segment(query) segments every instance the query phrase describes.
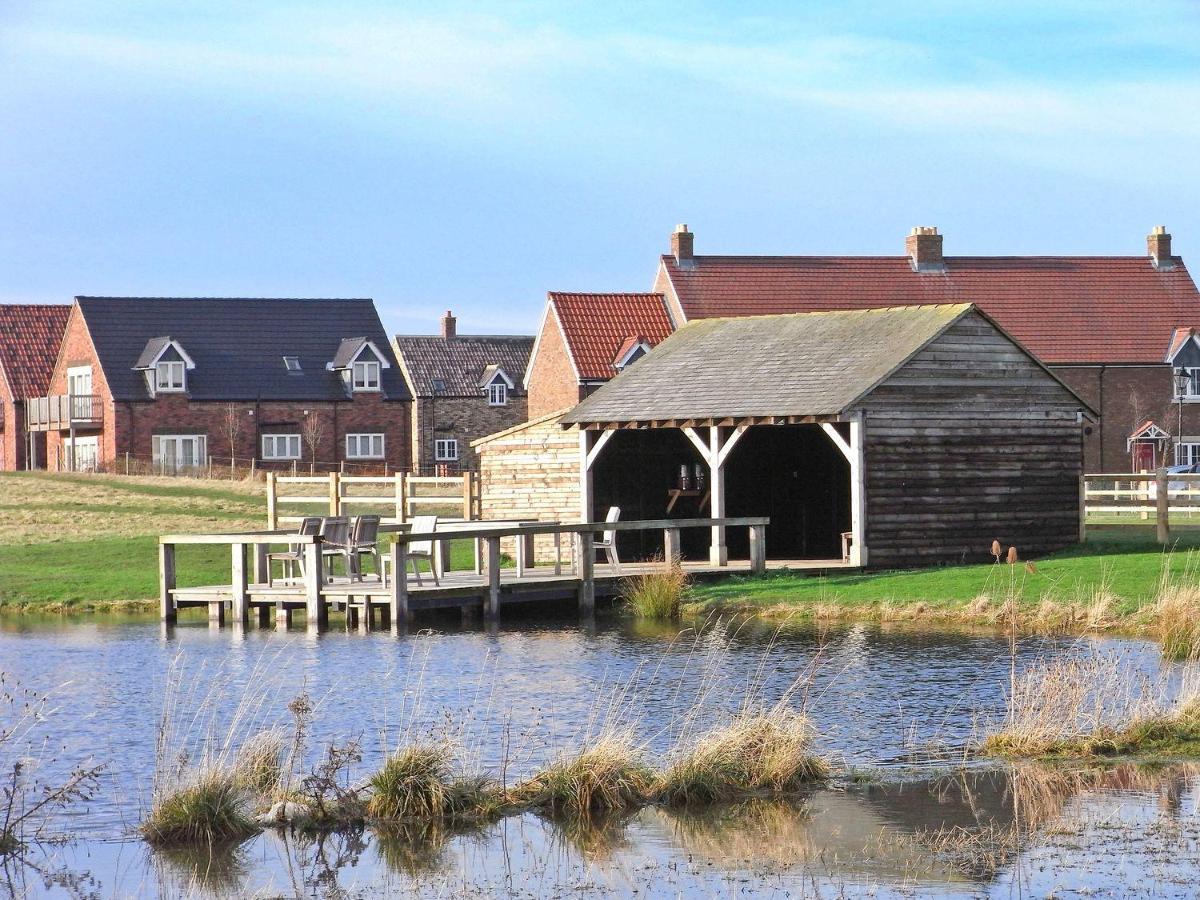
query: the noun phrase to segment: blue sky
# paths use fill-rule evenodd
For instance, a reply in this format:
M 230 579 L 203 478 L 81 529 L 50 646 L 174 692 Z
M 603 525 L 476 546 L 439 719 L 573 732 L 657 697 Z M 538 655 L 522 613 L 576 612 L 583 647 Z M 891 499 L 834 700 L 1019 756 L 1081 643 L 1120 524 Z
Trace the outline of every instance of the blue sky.
M 946 253 L 1142 253 L 1148 228 L 1165 223 L 1184 257 L 1200 260 L 1200 4 L 1192 0 L 969 3 L 622 3 L 176 2 L 169 0 L 0 0 L 0 301 L 67 302 L 74 294 L 372 296 L 392 331 L 430 332 L 443 308 L 454 308 L 463 331 L 533 331 L 547 290 L 646 290 L 674 223 L 690 223 L 699 253 L 900 253 L 909 226 L 934 223 L 946 234 Z

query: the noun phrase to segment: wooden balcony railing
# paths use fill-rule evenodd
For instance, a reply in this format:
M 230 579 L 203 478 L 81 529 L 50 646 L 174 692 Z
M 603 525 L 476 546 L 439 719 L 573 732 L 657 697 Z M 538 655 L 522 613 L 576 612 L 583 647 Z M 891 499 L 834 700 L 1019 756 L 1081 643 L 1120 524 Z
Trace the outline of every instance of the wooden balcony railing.
M 100 398 L 95 395 L 49 395 L 25 400 L 26 429 L 30 431 L 44 431 L 67 430 L 74 428 L 98 426 L 102 421 L 102 406 Z

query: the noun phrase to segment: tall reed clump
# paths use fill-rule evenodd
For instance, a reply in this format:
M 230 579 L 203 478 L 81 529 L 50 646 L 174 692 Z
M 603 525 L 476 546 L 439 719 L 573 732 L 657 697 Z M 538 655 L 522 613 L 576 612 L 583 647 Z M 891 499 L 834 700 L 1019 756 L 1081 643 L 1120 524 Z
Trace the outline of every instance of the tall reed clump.
M 372 819 L 394 821 L 433 820 L 475 820 L 485 818 L 497 812 L 501 806 L 499 791 L 485 778 L 453 777 L 453 755 L 449 746 L 441 744 L 420 744 L 402 748 L 388 757 L 383 766 L 369 781 L 370 794 L 367 804 L 367 813 Z
M 660 778 L 656 793 L 657 799 L 667 805 L 703 804 L 728 801 L 758 794 L 781 794 L 795 791 L 805 784 L 828 777 L 829 763 L 811 752 L 813 730 L 809 719 L 803 714 L 780 704 L 767 710 L 742 712 L 729 724 L 717 727 L 701 735 L 690 749 L 671 763 Z
M 1164 656 L 1173 659 L 1194 659 L 1200 656 L 1200 589 L 1186 579 L 1174 582 L 1164 574 L 1160 582 L 1155 602 L 1150 610 L 1152 618 L 1150 629 L 1158 639 Z
M 514 801 L 560 815 L 569 816 L 585 816 L 630 810 L 644 804 L 651 795 L 654 787 L 654 775 L 643 761 L 641 752 L 634 743 L 632 731 L 610 728 L 603 732 L 588 746 L 575 753 L 561 756 L 546 768 L 515 788 L 513 794 Z
M 980 751 L 987 755 L 1018 757 L 1058 755 L 1069 756 L 1133 753 L 1149 750 L 1165 750 L 1200 741 L 1200 694 L 1194 672 L 1185 673 L 1183 685 L 1174 691 L 1164 677 L 1152 678 L 1112 652 L 1059 657 L 1038 662 L 1012 678 L 1007 713 L 1003 723 L 981 741 Z
M 679 618 L 682 604 L 690 582 L 680 563 L 677 559 L 671 565 L 626 579 L 621 586 L 621 595 L 627 610 L 641 618 L 666 621 L 673 621 Z
M 156 796 L 151 811 L 140 827 L 143 836 L 152 846 L 167 847 L 197 844 L 211 845 L 241 840 L 257 832 L 258 828 L 253 819 L 253 796 L 232 769 L 207 768 L 177 788 Z

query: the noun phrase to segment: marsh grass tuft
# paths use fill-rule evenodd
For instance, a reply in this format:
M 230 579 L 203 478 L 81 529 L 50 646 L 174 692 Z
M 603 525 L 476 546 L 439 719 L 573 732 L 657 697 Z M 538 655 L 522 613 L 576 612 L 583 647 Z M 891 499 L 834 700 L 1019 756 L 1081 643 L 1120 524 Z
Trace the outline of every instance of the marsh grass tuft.
M 679 560 L 668 566 L 623 580 L 621 588 L 621 596 L 627 609 L 638 617 L 655 620 L 674 621 L 680 617 L 682 604 L 688 590 L 689 580 Z
M 831 770 L 826 762 L 811 752 L 813 729 L 806 715 L 781 706 L 766 711 L 739 715 L 731 724 L 715 728 L 700 736 L 691 749 L 668 767 L 661 777 L 656 793 L 659 801 L 669 805 L 723 802 L 763 793 L 780 794 L 794 792 L 805 784 L 825 778 Z
M 212 845 L 239 841 L 259 831 L 252 819 L 252 797 L 234 771 L 211 769 L 200 773 L 194 780 L 156 798 L 150 813 L 139 829 L 146 841 L 155 847 L 175 847 L 191 845 Z
M 453 754 L 448 746 L 436 744 L 423 744 L 405 747 L 392 754 L 377 773 L 370 780 L 370 796 L 367 802 L 367 815 L 378 820 L 400 821 L 423 820 L 474 820 L 486 818 L 496 813 L 501 807 L 499 791 L 484 777 L 453 777 Z
M 556 814 L 570 816 L 583 816 L 630 810 L 644 804 L 654 789 L 654 773 L 645 765 L 629 731 L 609 730 L 600 735 L 590 745 L 573 754 L 563 756 L 513 790 L 513 797 L 518 802 Z
M 1191 583 L 1170 580 L 1164 577 L 1160 583 L 1156 601 L 1151 610 L 1152 630 L 1160 642 L 1164 656 L 1174 659 L 1195 658 L 1200 655 L 1200 590 Z
M 283 772 L 283 754 L 285 747 L 285 738 L 282 732 L 274 729 L 257 733 L 249 738 L 238 750 L 234 758 L 234 778 L 246 789 L 253 794 L 266 796 L 274 792 L 279 788 Z

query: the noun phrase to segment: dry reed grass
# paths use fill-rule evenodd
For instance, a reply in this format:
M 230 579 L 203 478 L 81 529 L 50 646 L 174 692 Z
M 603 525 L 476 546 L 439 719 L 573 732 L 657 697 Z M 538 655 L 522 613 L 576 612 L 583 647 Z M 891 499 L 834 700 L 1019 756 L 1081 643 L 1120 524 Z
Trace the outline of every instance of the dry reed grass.
M 189 782 L 157 798 L 150 813 L 140 826 L 140 831 L 149 844 L 159 847 L 176 847 L 190 845 L 211 845 L 237 841 L 256 833 L 258 829 L 252 819 L 253 801 L 251 793 L 232 772 L 209 769 L 199 773 Z
M 369 782 L 370 794 L 367 804 L 367 814 L 374 819 L 398 821 L 419 820 L 479 820 L 495 814 L 502 806 L 499 791 L 485 778 L 453 777 L 453 752 L 447 744 L 423 744 L 405 747 L 392 754 Z
M 621 600 L 628 611 L 641 618 L 663 621 L 674 621 L 680 618 L 682 604 L 689 586 L 689 579 L 680 562 L 676 561 L 672 564 L 622 580 L 620 591 Z
M 644 761 L 641 749 L 635 743 L 631 729 L 618 730 L 610 728 L 600 733 L 590 744 L 575 752 L 562 755 L 528 780 L 516 786 L 511 795 L 517 802 L 558 815 L 569 816 L 586 816 L 631 810 L 646 803 L 654 789 L 654 775 Z

